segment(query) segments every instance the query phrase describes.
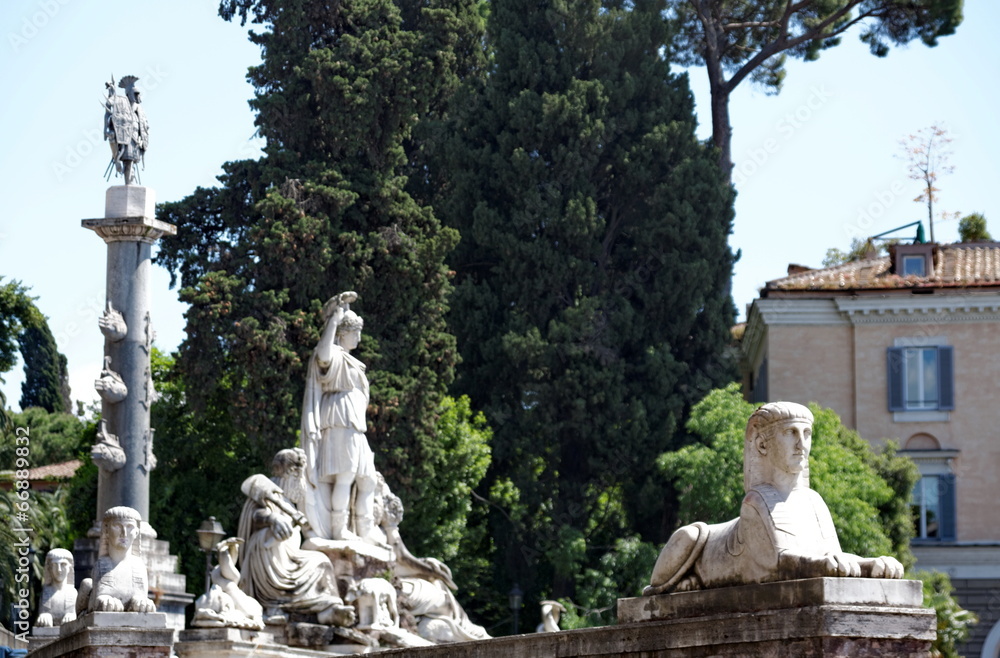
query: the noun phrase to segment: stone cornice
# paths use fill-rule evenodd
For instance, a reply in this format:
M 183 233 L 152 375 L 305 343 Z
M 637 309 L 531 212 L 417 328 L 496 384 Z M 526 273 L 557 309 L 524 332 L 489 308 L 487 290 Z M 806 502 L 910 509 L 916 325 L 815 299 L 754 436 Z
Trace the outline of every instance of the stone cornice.
M 138 242 L 153 244 L 165 235 L 171 236 L 176 235 L 177 229 L 175 225 L 148 217 L 131 217 L 86 219 L 81 221 L 82 227 L 90 229 L 96 233 L 107 243 L 127 241 Z
M 940 323 L 965 322 L 1000 322 L 1000 293 L 987 294 L 959 294 L 955 295 L 941 294 L 928 295 L 844 297 L 833 299 L 838 310 L 846 315 L 852 324 Z

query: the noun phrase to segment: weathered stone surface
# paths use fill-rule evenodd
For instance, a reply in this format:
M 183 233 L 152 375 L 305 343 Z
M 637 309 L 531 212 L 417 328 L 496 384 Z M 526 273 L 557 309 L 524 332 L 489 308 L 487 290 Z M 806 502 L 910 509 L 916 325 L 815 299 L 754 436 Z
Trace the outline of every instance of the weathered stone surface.
M 649 585 L 642 593 L 647 596 L 704 589 L 830 576 L 898 579 L 903 578 L 904 568 L 893 556 L 863 557 L 843 552 L 828 508 L 820 495 L 809 487 L 809 456 L 811 448 L 813 416 L 808 408 L 792 402 L 773 402 L 760 407 L 748 419 L 744 443 L 744 497 L 738 518 L 723 523 L 709 524 L 696 522 L 676 530 L 663 548 L 653 568 Z
M 226 628 L 216 629 L 194 629 L 181 631 L 174 649 L 178 658 L 243 658 L 250 655 L 256 658 L 317 658 L 331 655 L 328 651 L 321 652 L 303 648 L 290 647 L 275 643 L 273 633 Z M 357 653 L 352 650 L 343 650 L 338 653 L 345 654 Z M 363 650 L 369 647 L 357 645 Z
M 119 185 L 109 187 L 106 192 L 105 217 L 110 218 L 135 218 L 142 217 L 152 219 L 155 215 L 155 193 L 153 189 L 142 186 L 132 185 Z
M 626 623 L 687 618 L 724 613 L 752 612 L 829 605 L 870 606 L 889 606 L 895 608 L 920 608 L 922 604 L 921 583 L 917 581 L 853 578 L 814 578 L 808 579 L 644 597 L 618 599 L 618 623 Z
M 99 657 L 126 658 L 166 657 L 170 655 L 174 631 L 166 627 L 166 616 L 161 613 L 109 613 L 95 612 L 63 625 L 59 639 L 40 647 L 36 650 L 32 647 L 32 658 L 53 658 L 60 657 L 83 658 Z

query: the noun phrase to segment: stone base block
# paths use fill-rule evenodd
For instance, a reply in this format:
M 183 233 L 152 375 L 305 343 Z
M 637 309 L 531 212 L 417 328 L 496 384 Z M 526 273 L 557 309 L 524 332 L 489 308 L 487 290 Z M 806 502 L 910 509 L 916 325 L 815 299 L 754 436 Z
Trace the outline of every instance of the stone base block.
M 711 657 L 754 658 L 928 658 L 936 627 L 935 611 L 920 607 L 920 584 L 914 581 L 888 581 L 864 579 L 829 579 L 823 578 L 620 600 L 618 626 L 498 638 L 487 641 L 388 651 L 382 655 L 418 658 L 533 658 L 539 656 L 567 658 L 706 658 Z
M 110 218 L 140 217 L 153 218 L 155 214 L 155 193 L 153 189 L 142 186 L 132 185 L 119 185 L 109 187 L 106 192 L 105 217 Z
M 54 626 L 50 627 L 34 627 L 31 633 L 28 637 L 28 645 L 29 651 L 33 651 L 42 646 L 52 642 L 59 638 L 60 630 L 60 626 Z
M 828 606 L 874 606 L 901 609 L 918 609 L 922 607 L 922 587 L 920 581 L 854 578 L 814 578 L 807 579 L 643 597 L 619 599 L 617 613 L 619 624 L 628 623 L 689 618 L 728 613 L 741 613 Z
M 194 629 L 181 631 L 174 650 L 178 658 L 241 658 L 247 656 L 258 658 L 317 658 L 324 656 L 345 654 L 364 653 L 368 651 L 368 647 L 362 647 L 362 651 L 332 651 L 328 649 L 321 652 L 309 649 L 276 644 L 272 633 L 226 628 Z
M 59 639 L 31 651 L 32 658 L 96 658 L 100 657 L 121 658 L 169 658 L 175 630 L 166 627 L 166 616 L 161 613 L 110 613 L 94 612 L 61 626 Z

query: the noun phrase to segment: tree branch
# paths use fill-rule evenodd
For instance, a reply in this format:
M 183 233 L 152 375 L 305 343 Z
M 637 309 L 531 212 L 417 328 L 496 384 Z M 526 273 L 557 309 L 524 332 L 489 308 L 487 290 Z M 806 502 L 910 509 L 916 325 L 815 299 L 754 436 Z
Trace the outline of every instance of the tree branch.
M 795 12 L 807 3 L 794 4 L 790 1 L 781 20 L 782 25 L 781 34 L 776 40 L 762 47 L 758 54 L 745 63 L 726 83 L 726 91 L 730 92 L 754 70 L 765 62 L 769 58 L 809 41 L 819 38 L 833 38 L 847 31 L 859 22 L 877 15 L 877 10 L 870 10 L 862 13 L 835 30 L 827 33 L 827 29 L 852 11 L 863 0 L 853 0 L 829 16 L 820 23 L 794 38 L 789 38 L 788 31 L 788 24 Z

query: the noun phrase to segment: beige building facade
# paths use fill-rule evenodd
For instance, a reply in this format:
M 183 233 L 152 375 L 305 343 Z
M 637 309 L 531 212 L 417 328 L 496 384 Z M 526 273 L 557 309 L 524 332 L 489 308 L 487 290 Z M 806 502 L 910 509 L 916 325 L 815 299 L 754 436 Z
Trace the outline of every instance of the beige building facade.
M 922 475 L 913 497 L 916 536 L 912 546 L 920 568 L 949 572 L 963 605 L 981 617 L 964 656 L 1000 657 L 1000 243 L 975 243 L 950 245 L 901 245 L 887 256 L 816 270 L 790 265 L 788 276 L 768 282 L 749 309 L 742 345 L 745 395 L 752 401 L 790 400 L 802 403 L 813 401 L 837 411 L 844 423 L 875 444 L 893 438 L 918 465 Z

